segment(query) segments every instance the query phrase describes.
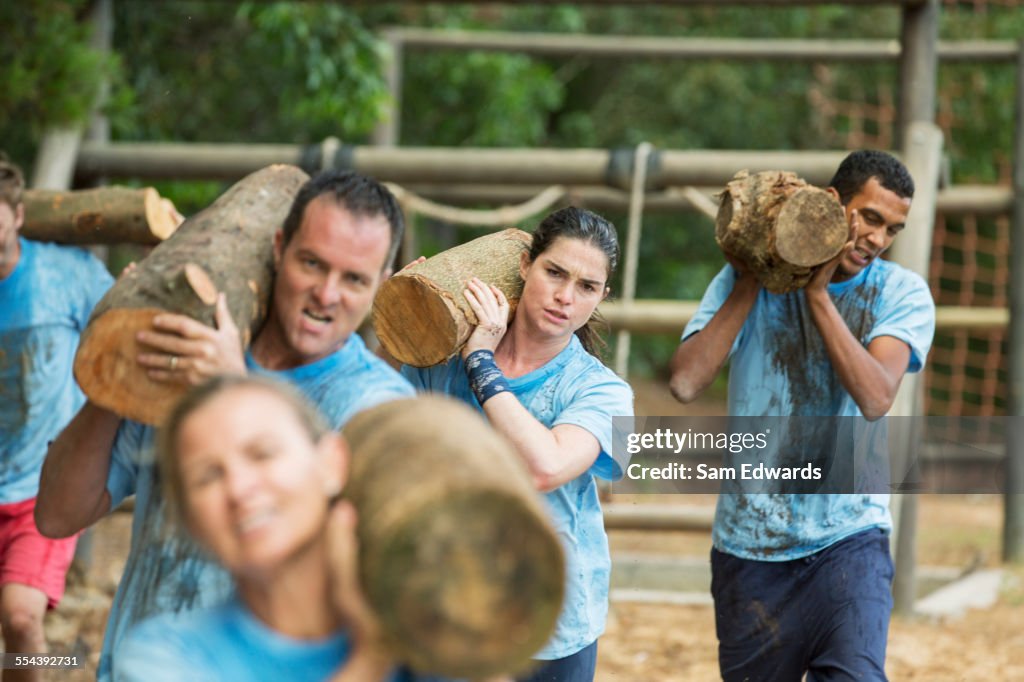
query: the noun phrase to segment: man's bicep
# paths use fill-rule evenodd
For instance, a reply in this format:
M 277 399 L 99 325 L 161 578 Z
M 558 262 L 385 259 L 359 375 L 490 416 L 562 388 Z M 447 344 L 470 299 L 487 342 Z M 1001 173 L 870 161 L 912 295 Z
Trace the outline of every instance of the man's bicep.
M 908 369 L 910 360 L 911 352 L 910 346 L 904 341 L 892 336 L 880 336 L 873 339 L 868 346 L 868 352 L 883 368 L 890 377 L 898 384 Z

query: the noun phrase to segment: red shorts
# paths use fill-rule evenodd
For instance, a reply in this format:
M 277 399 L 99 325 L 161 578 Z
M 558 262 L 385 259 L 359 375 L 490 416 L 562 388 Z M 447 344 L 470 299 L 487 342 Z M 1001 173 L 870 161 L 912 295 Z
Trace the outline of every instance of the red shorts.
M 74 555 L 77 536 L 56 540 L 46 538 L 39 533 L 33 517 L 35 498 L 19 502 L 0 505 L 0 587 L 10 583 L 16 583 L 35 588 L 47 595 L 49 608 L 54 608 L 63 595 L 65 587 L 65 577 Z

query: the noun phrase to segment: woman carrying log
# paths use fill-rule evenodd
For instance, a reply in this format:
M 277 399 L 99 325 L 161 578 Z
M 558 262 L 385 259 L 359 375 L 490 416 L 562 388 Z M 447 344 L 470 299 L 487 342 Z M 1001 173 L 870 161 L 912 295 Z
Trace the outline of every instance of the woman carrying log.
M 356 588 L 354 513 L 346 502 L 332 509 L 329 502 L 342 488 L 348 452 L 342 438 L 327 430 L 319 414 L 289 387 L 269 378 L 222 376 L 192 391 L 175 407 L 160 437 L 159 454 L 170 514 L 234 577 L 236 593 L 222 605 L 204 610 L 159 615 L 135 627 L 126 638 L 118 667 L 119 680 L 274 680 L 293 679 L 355 681 L 411 679 L 391 672 L 392 666 L 376 645 L 375 625 Z
M 538 667 L 526 681 L 590 682 L 594 677 L 598 636 L 603 632 L 607 610 L 610 560 L 594 476 L 613 480 L 623 473 L 612 457 L 612 416 L 632 415 L 632 390 L 596 357 L 597 332 L 589 326 L 598 305 L 609 293 L 608 281 L 618 261 L 619 248 L 613 224 L 593 213 L 570 206 L 546 217 L 535 231 L 529 251 L 524 253 L 519 266 L 524 286 L 514 319 L 508 324 L 509 304 L 501 290 L 471 278 L 464 293 L 479 321 L 460 354 L 445 363 L 426 368 L 403 367 L 403 374 L 420 390 L 446 393 L 482 409 L 492 425 L 515 445 L 538 490 L 545 492 L 548 507 L 566 553 L 566 597 L 554 636 L 536 656 Z

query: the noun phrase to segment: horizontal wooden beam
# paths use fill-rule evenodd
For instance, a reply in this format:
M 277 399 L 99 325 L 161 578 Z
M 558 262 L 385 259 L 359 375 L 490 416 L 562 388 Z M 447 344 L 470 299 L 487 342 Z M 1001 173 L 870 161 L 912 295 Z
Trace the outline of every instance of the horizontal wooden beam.
M 171 143 L 84 143 L 79 155 L 75 174 L 80 178 L 99 177 L 161 179 L 214 179 L 235 180 L 273 163 L 296 164 L 311 172 L 326 167 L 350 168 L 386 181 L 402 184 L 419 183 L 558 184 L 629 187 L 634 149 L 541 149 L 342 146 L 323 163 L 323 146 Z M 724 186 L 741 168 L 753 171 L 780 169 L 791 170 L 812 184 L 826 184 L 847 152 L 829 151 L 656 150 L 652 156 L 647 175 L 649 188 L 672 186 Z
M 680 335 L 683 329 L 696 312 L 699 302 L 646 299 L 629 303 L 611 302 L 602 304 L 599 309 L 614 331 L 625 330 L 636 333 Z M 939 306 L 936 312 L 936 327 L 938 331 L 950 331 L 960 329 L 970 329 L 984 331 L 1005 329 L 1010 321 L 1007 308 Z
M 458 206 L 475 205 L 491 205 L 496 206 L 521 203 L 544 191 L 546 187 L 535 185 L 427 184 L 416 184 L 406 187 L 419 195 L 440 203 Z M 973 214 L 998 215 L 1009 214 L 1013 205 L 1013 193 L 1009 186 L 987 185 L 957 185 L 940 190 L 937 199 L 937 211 L 941 214 Z M 613 188 L 598 186 L 571 186 L 566 188 L 566 202 L 600 211 L 628 210 L 629 192 Z M 644 202 L 644 212 L 671 212 L 695 209 L 692 199 L 679 188 L 671 187 L 663 190 L 647 192 Z M 696 187 L 700 193 L 712 200 L 722 187 Z
M 796 61 L 882 61 L 899 59 L 901 52 L 900 40 L 763 39 L 663 37 L 516 32 L 476 31 L 409 27 L 398 27 L 383 30 L 383 38 L 403 48 L 424 49 L 497 51 L 552 56 L 608 58 L 733 59 Z M 1008 41 L 938 41 L 938 57 L 946 61 L 999 61 L 1012 62 L 1016 57 L 1016 43 Z

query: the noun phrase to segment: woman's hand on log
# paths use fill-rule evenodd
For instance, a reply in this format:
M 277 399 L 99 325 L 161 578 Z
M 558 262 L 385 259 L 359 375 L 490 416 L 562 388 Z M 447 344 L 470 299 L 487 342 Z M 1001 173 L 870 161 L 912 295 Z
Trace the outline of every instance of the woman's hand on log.
M 381 626 L 362 593 L 358 575 L 358 542 L 356 532 L 356 512 L 351 503 L 341 499 L 331 508 L 325 531 L 332 602 L 352 640 L 353 646 L 349 661 L 342 672 L 352 667 L 359 669 L 366 677 L 353 676 L 352 679 L 364 679 L 383 675 L 394 666 L 382 645 Z M 375 671 L 378 675 L 366 675 L 371 670 Z
M 153 319 L 153 330 L 138 332 L 137 341 L 158 352 L 141 353 L 138 358 L 139 364 L 147 368 L 147 376 L 156 381 L 197 385 L 214 376 L 225 374 L 245 374 L 246 370 L 239 331 L 230 314 L 224 293 L 219 293 L 215 313 L 216 328 L 210 327 L 187 316 L 175 314 L 160 314 Z
M 477 325 L 463 347 L 462 354 L 464 358 L 474 351 L 481 350 L 495 351 L 506 332 L 510 306 L 503 292 L 495 286 L 486 284 L 475 277 L 468 281 L 464 296 L 477 318 Z
M 851 250 L 855 247 L 857 235 L 859 230 L 859 214 L 855 208 L 851 213 L 850 224 L 848 239 L 840 251 L 834 258 L 819 266 L 805 288 L 806 294 L 811 296 L 826 293 L 828 285 L 832 280 L 839 265 Z

